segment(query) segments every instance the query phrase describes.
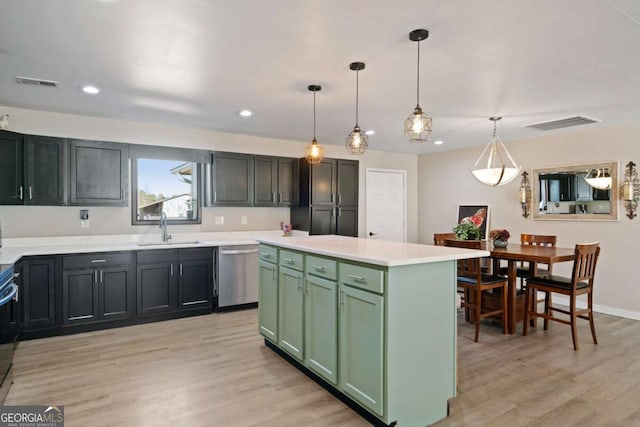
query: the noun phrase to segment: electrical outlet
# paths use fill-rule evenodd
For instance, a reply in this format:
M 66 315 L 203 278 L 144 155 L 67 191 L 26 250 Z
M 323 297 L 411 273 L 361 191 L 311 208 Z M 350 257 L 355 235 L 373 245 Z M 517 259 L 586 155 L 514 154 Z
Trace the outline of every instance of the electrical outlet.
M 224 223 L 224 216 L 215 216 L 215 224 L 218 225 L 223 225 Z
M 241 224 L 243 225 L 247 225 L 247 216 L 241 216 Z

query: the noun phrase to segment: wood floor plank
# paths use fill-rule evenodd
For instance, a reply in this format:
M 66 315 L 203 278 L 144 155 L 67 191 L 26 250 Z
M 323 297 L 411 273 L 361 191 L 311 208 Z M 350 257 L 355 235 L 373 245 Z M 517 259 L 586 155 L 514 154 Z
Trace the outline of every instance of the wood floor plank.
M 257 310 L 244 310 L 74 335 L 21 342 L 14 358 L 15 382 L 4 404 L 11 405 L 34 404 L 64 404 L 67 426 L 260 426 L 341 426 L 356 427 L 369 425 L 366 421 L 265 346 L 257 331 Z M 600 344 L 593 345 L 587 321 L 579 325 L 580 352 L 573 351 L 569 327 L 553 324 L 548 332 L 535 327 L 528 336 L 502 334 L 499 328 L 489 322 L 482 324 L 479 344 L 473 342 L 474 327 L 458 319 L 459 377 L 458 396 L 451 401 L 451 415 L 436 426 L 607 426 L 640 426 L 640 322 L 597 314 L 596 325 Z

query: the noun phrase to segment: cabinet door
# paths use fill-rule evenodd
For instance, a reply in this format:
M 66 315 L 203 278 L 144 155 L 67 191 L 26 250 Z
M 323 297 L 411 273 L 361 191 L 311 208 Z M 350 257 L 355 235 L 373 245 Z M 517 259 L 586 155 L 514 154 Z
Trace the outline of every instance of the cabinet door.
M 98 280 L 98 269 L 85 269 L 83 270 L 67 270 L 63 272 L 63 281 L 62 285 L 63 299 L 62 305 L 63 317 L 63 324 L 66 325 L 88 323 L 96 322 L 99 318 L 99 299 L 97 286 Z
M 357 206 L 346 206 L 348 207 L 339 206 L 337 209 L 338 214 L 336 220 L 336 230 L 335 234 L 346 236 L 358 237 L 358 215 Z
M 177 291 L 176 286 L 177 280 L 177 269 L 173 263 L 158 263 L 160 264 L 137 265 L 137 279 L 136 283 L 137 291 L 137 311 L 138 315 L 142 315 L 175 311 L 177 307 Z
M 64 205 L 66 201 L 67 189 L 66 145 L 67 141 L 61 138 L 28 135 L 25 139 L 26 174 L 25 189 L 25 200 L 27 204 L 38 205 Z
M 263 261 L 259 261 L 259 302 L 258 306 L 259 310 L 259 333 L 273 342 L 278 342 L 278 274 L 276 265 Z
M 277 158 L 273 157 L 254 156 L 254 206 L 276 206 L 278 203 L 278 162 Z
M 181 262 L 179 265 L 179 286 L 178 307 L 181 309 L 192 309 L 205 307 L 212 308 L 213 296 L 213 265 L 212 256 L 206 261 L 193 261 Z
M 301 361 L 303 360 L 303 282 L 304 278 L 303 273 L 286 267 L 279 267 L 279 302 L 278 306 L 279 320 L 278 327 L 279 343 L 282 348 L 296 358 Z
M 384 352 L 383 297 L 372 293 L 341 285 L 340 290 L 340 353 L 339 357 L 340 375 L 339 387 L 345 393 L 378 415 L 383 415 L 383 374 Z
M 125 144 L 95 141 L 71 140 L 70 145 L 70 186 L 70 199 L 71 205 L 103 205 L 126 206 L 128 189 L 128 150 Z
M 337 204 L 342 205 L 357 206 L 358 202 L 358 162 L 351 160 L 338 160 L 337 165 Z
M 249 155 L 230 153 L 214 153 L 212 157 L 212 191 L 211 198 L 213 206 L 250 206 L 253 202 L 253 157 Z
M 40 260 L 27 260 L 22 263 L 23 267 L 22 276 L 24 303 L 23 307 L 24 315 L 24 327 L 25 331 L 50 328 L 56 326 L 55 305 L 55 292 L 54 259 L 42 259 Z
M 106 320 L 126 319 L 133 317 L 134 307 L 134 288 L 132 267 L 126 266 L 121 267 L 115 267 L 101 268 L 98 272 L 99 307 L 100 318 Z
M 294 206 L 298 204 L 298 185 L 298 160 L 289 158 L 278 158 L 278 205 L 283 206 Z
M 305 365 L 319 375 L 333 384 L 337 385 L 338 330 L 337 323 L 337 286 L 335 282 L 307 275 L 305 279 L 305 307 L 304 311 L 305 321 L 305 346 Z
M 337 186 L 336 182 L 337 176 L 337 161 L 333 159 L 325 159 L 321 162 L 311 166 L 311 204 L 315 206 L 318 205 L 334 205 L 336 202 L 336 190 Z
M 18 205 L 24 203 L 23 170 L 23 139 L 22 135 L 16 133 L 0 130 L 0 204 L 5 205 Z
M 309 234 L 313 235 L 336 234 L 336 219 L 335 214 L 336 210 L 333 205 L 328 205 L 326 206 L 315 206 L 310 208 L 310 214 L 311 216 Z

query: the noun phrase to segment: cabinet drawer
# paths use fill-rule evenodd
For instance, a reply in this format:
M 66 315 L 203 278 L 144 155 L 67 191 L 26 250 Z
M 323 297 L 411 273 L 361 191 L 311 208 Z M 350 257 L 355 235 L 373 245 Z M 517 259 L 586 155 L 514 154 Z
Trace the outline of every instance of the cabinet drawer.
M 122 253 L 97 253 L 78 255 L 63 256 L 63 269 L 67 270 L 72 269 L 82 269 L 87 268 L 120 265 L 129 265 L 133 264 L 133 257 L 131 252 L 126 252 Z
M 355 287 L 379 293 L 384 293 L 384 271 L 370 267 L 345 263 L 340 263 L 339 268 L 339 282 Z
M 165 263 L 171 263 L 177 260 L 177 250 L 146 250 L 144 251 L 137 251 L 137 264 Z
M 337 278 L 337 261 L 333 260 L 310 255 L 306 255 L 305 260 L 305 271 L 309 274 L 320 277 L 335 281 Z
M 273 263 L 277 263 L 278 257 L 278 252 L 276 248 L 275 247 L 263 245 L 259 245 L 259 256 L 260 260 L 261 260 Z
M 304 270 L 303 260 L 304 256 L 300 253 L 284 250 L 279 250 L 279 265 L 288 267 L 295 270 L 302 271 Z
M 180 262 L 189 261 L 213 261 L 213 255 L 212 248 L 191 248 L 187 249 L 178 249 L 178 257 Z

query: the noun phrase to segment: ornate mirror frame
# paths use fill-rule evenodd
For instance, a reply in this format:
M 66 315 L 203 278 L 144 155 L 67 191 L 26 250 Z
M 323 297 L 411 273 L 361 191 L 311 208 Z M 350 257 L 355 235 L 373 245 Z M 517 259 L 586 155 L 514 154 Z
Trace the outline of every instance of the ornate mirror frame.
M 535 169 L 532 170 L 532 204 L 531 209 L 534 220 L 576 220 L 599 221 L 619 221 L 618 212 L 618 161 L 605 162 L 577 164 Z M 548 206 L 541 208 L 541 202 L 540 198 L 542 183 L 540 177 L 552 174 L 574 176 L 574 180 L 580 178 L 576 175 L 585 174 L 588 170 L 606 168 L 610 169 L 611 183 L 609 194 L 608 209 L 606 209 L 607 200 L 573 200 L 554 202 L 547 202 Z M 576 213 L 579 209 L 584 209 L 587 213 Z M 600 209 L 604 213 L 597 213 Z M 568 212 L 559 212 L 567 209 Z

